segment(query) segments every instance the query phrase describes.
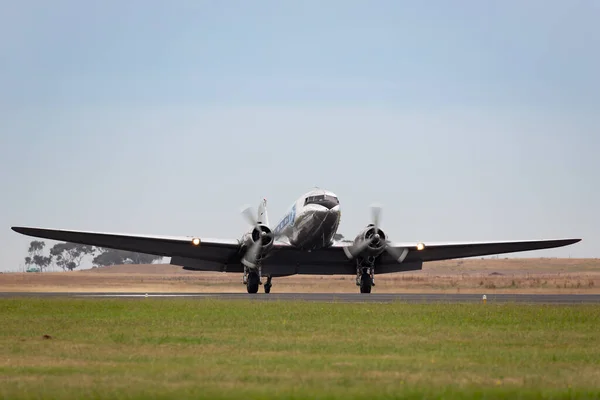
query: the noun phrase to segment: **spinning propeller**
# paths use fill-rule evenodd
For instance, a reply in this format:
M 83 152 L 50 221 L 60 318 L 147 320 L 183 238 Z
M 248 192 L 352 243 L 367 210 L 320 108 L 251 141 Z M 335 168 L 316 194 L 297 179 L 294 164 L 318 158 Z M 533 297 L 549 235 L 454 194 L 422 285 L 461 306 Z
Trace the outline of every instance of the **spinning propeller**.
M 274 241 L 279 236 L 274 234 L 269 227 L 259 222 L 256 216 L 257 214 L 251 206 L 247 206 L 242 210 L 242 214 L 248 223 L 254 227 L 252 234 L 254 242 L 247 251 L 244 257 L 244 260 L 249 267 L 256 267 L 260 249 L 264 241 L 268 240 Z M 255 236 L 255 232 L 258 232 L 258 237 Z M 264 244 L 268 244 L 268 241 Z
M 386 251 L 396 260 L 400 262 L 403 260 L 403 252 L 396 248 L 390 246 L 390 242 L 379 228 L 382 210 L 382 207 L 378 204 L 374 204 L 370 206 L 372 226 L 368 231 L 363 240 L 357 243 L 352 245 L 348 248 L 350 255 L 354 258 L 367 248 L 370 245 L 374 245 L 377 247 L 381 246 Z

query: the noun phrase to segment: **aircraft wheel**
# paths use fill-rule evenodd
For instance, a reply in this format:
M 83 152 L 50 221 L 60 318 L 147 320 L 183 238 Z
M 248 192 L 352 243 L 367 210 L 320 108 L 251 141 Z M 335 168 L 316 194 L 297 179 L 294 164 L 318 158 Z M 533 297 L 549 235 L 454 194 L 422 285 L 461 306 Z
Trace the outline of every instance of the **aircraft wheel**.
M 247 288 L 247 292 L 253 294 L 258 292 L 260 281 L 257 273 L 251 273 L 248 275 Z
M 361 276 L 360 293 L 371 293 L 372 282 L 371 281 L 370 275 L 367 273 L 365 273 Z

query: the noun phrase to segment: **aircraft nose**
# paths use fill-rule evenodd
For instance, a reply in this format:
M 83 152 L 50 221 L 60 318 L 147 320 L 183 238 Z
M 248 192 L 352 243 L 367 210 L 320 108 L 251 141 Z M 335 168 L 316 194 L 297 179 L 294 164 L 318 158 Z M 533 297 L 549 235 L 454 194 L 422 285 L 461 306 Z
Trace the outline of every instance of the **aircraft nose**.
M 337 205 L 329 209 L 322 209 L 315 212 L 315 216 L 320 220 L 323 221 L 332 221 L 338 220 L 340 216 L 340 213 L 339 206 Z
M 336 201 L 332 199 L 326 199 L 323 201 L 319 202 L 319 204 L 328 209 L 331 210 L 335 208 L 337 206 L 338 210 L 339 208 L 339 203 Z

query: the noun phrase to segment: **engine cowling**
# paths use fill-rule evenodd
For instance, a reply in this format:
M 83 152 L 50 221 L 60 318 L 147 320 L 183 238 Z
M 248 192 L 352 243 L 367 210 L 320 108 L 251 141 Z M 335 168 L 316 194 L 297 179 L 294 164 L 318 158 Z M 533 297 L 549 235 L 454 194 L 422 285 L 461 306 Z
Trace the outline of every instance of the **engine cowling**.
M 245 246 L 248 250 L 255 242 L 261 241 L 261 245 L 259 253 L 259 258 L 263 258 L 270 250 L 274 243 L 273 234 L 269 227 L 265 225 L 259 225 L 253 229 L 253 230 L 246 234 L 244 240 Z
M 364 230 L 357 235 L 354 241 L 354 246 L 359 246 L 369 240 L 369 243 L 360 251 L 360 255 L 364 257 L 376 257 L 380 255 L 385 249 L 387 237 L 383 230 L 376 228 L 373 224 L 369 224 Z

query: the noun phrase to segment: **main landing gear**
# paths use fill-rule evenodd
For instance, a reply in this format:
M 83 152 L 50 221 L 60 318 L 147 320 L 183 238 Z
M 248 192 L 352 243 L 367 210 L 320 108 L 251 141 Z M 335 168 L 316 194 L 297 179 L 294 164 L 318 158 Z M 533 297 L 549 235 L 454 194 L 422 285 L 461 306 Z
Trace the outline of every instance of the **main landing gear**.
M 245 283 L 247 287 L 247 292 L 252 294 L 258 292 L 259 286 L 261 284 L 260 279 L 258 273 L 254 271 L 251 271 L 245 275 Z
M 261 284 L 261 267 L 254 269 L 250 269 L 244 266 L 243 282 L 247 287 L 247 292 L 251 294 L 257 293 Z M 264 285 L 264 289 L 265 293 L 269 294 L 272 286 L 271 280 L 273 276 L 267 275 L 267 280 Z
M 372 286 L 375 286 L 374 279 L 374 267 L 372 264 L 366 266 L 362 263 L 357 263 L 357 270 L 356 285 L 360 287 L 360 293 L 371 293 Z

